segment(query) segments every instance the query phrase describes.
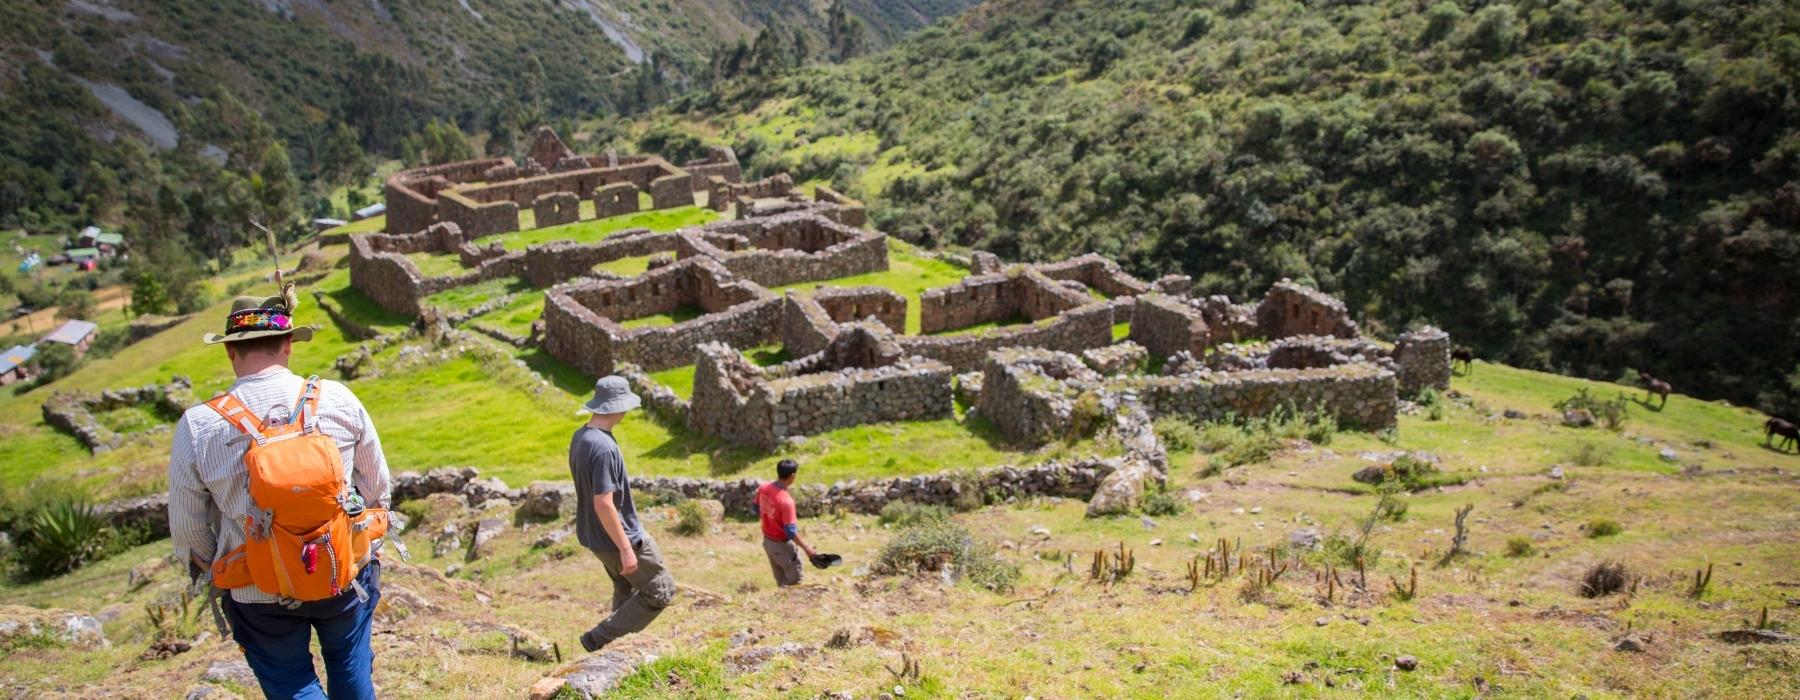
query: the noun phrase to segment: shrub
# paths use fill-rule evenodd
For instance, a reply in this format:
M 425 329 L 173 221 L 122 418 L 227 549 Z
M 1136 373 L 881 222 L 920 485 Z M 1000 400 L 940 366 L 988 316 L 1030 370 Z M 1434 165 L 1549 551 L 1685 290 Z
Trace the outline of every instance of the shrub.
M 1611 451 L 1604 446 L 1593 442 L 1584 442 L 1568 454 L 1568 461 L 1580 466 L 1592 467 L 1606 465 L 1610 460 Z
M 1186 507 L 1177 494 L 1166 490 L 1158 490 L 1151 493 L 1146 494 L 1141 503 L 1141 509 L 1144 514 L 1155 516 L 1175 516 L 1185 512 Z
M 1588 598 L 1597 598 L 1624 590 L 1630 580 L 1630 571 L 1620 562 L 1603 562 L 1590 568 L 1584 575 L 1578 589 L 1580 596 Z
M 704 534 L 708 529 L 707 515 L 698 502 L 691 500 L 686 500 L 676 504 L 677 521 L 671 530 L 676 534 L 682 536 L 696 536 Z
M 1523 536 L 1515 536 L 1507 540 L 1506 545 L 1506 555 L 1515 558 L 1530 556 L 1534 551 L 1534 543 L 1529 537 Z
M 1628 416 L 1627 406 L 1628 402 L 1624 395 L 1620 394 L 1608 401 L 1594 396 L 1586 387 L 1578 389 L 1577 393 L 1552 405 L 1560 411 L 1584 410 L 1590 413 L 1607 429 L 1615 432 L 1621 430 Z
M 1376 514 L 1379 519 L 1394 522 L 1404 521 L 1409 510 L 1409 504 L 1405 501 L 1394 498 L 1387 498 L 1377 503 Z
M 1418 396 L 1416 402 L 1425 412 L 1427 419 L 1431 421 L 1439 421 L 1443 419 L 1447 410 L 1446 403 L 1442 395 L 1435 388 L 1425 388 Z
M 998 558 L 991 548 L 975 541 L 965 528 L 951 521 L 937 520 L 920 523 L 900 530 L 881 551 L 872 569 L 874 573 L 885 575 L 901 575 L 916 572 L 933 572 L 941 570 L 946 564 L 953 565 L 966 578 L 975 584 L 996 592 L 1010 591 L 1020 574 L 1018 567 Z
M 1593 538 L 1607 537 L 1619 534 L 1623 529 L 1619 523 L 1609 518 L 1596 518 L 1588 522 L 1584 528 L 1588 537 Z
M 18 554 L 20 562 L 30 575 L 44 577 L 67 573 L 98 557 L 106 547 L 109 533 L 104 521 L 86 499 L 60 498 L 41 507 L 27 520 Z
M 1200 448 L 1205 438 L 1202 429 L 1191 422 L 1174 416 L 1164 416 L 1154 421 L 1154 429 L 1159 439 L 1170 453 L 1190 453 Z
M 946 520 L 950 517 L 950 510 L 942 506 L 914 503 L 903 501 L 890 501 L 881 510 L 878 517 L 878 522 L 883 525 L 890 525 L 896 527 L 905 527 L 922 523 Z

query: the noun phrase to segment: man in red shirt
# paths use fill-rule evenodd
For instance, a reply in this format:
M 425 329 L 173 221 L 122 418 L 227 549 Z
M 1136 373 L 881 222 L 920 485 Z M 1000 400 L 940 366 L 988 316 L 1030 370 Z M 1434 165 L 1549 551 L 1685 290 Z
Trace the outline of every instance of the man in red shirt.
M 778 586 L 782 587 L 798 585 L 802 578 L 802 565 L 795 547 L 804 551 L 810 559 L 818 555 L 798 534 L 795 502 L 789 490 L 797 478 L 798 465 L 793 459 L 782 459 L 777 466 L 777 480 L 763 484 L 756 493 L 755 500 L 764 536 L 763 546 Z

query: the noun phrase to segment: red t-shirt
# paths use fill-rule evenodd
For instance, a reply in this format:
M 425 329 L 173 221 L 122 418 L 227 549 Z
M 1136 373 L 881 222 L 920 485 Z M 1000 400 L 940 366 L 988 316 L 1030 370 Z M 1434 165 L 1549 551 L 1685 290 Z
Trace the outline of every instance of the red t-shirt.
M 797 523 L 796 505 L 790 493 L 777 482 L 766 482 L 756 492 L 755 501 L 759 511 L 762 531 L 765 537 L 778 541 L 789 541 L 790 531 Z

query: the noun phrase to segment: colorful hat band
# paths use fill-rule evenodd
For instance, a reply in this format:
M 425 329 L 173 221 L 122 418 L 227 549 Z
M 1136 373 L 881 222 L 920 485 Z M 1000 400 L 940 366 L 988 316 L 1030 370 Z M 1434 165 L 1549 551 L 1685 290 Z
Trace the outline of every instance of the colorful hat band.
M 227 322 L 226 335 L 259 331 L 292 331 L 292 319 L 285 308 L 254 308 L 237 311 L 230 314 Z

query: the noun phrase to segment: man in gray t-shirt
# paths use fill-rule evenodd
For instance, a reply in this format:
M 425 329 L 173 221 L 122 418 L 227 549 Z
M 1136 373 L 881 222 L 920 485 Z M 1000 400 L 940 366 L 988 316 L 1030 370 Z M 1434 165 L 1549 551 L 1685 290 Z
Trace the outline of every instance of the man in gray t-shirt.
M 598 557 L 614 585 L 611 616 L 580 636 L 581 647 L 592 653 L 624 635 L 643 630 L 671 602 L 676 588 L 651 537 L 642 529 L 631 496 L 628 475 L 621 452 L 612 432 L 628 411 L 641 404 L 622 377 L 608 376 L 596 381 L 594 398 L 582 408 L 591 415 L 589 421 L 575 432 L 570 444 L 569 463 L 577 494 L 576 530 L 579 542 Z

